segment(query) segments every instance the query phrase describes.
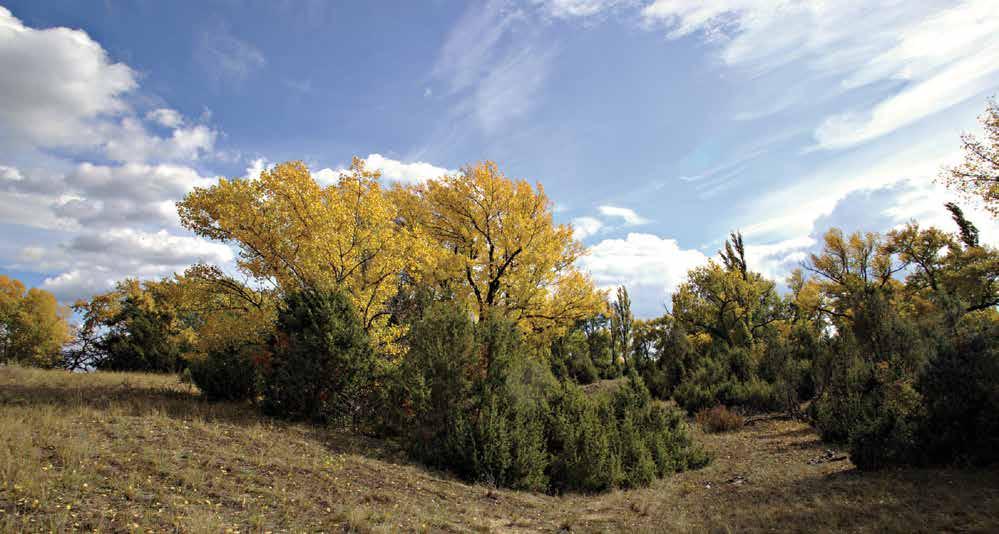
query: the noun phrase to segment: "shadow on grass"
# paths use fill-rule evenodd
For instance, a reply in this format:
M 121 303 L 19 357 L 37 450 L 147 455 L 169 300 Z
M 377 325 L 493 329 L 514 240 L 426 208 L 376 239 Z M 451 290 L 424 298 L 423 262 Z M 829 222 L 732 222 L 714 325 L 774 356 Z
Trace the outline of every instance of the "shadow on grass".
M 209 402 L 195 390 L 182 385 L 174 387 L 156 387 L 145 385 L 134 385 L 124 381 L 117 384 L 81 384 L 54 386 L 34 384 L 0 383 L 0 408 L 7 406 L 42 407 L 46 406 L 67 409 L 82 408 L 135 417 L 163 416 L 182 421 L 200 420 L 243 427 L 264 424 L 289 432 L 294 432 L 322 444 L 330 452 L 362 455 L 374 459 L 396 463 L 409 463 L 396 445 L 383 439 L 362 435 L 351 431 L 302 422 L 288 421 L 263 415 L 257 406 L 249 402 Z
M 983 470 L 944 468 L 899 468 L 876 472 L 864 472 L 856 469 L 804 478 L 780 487 L 761 487 L 753 485 L 751 472 L 749 482 L 743 485 L 722 487 L 724 509 L 709 514 L 708 526 L 712 529 L 746 531 L 788 531 L 793 532 L 842 531 L 917 532 L 994 531 L 999 525 L 999 465 Z

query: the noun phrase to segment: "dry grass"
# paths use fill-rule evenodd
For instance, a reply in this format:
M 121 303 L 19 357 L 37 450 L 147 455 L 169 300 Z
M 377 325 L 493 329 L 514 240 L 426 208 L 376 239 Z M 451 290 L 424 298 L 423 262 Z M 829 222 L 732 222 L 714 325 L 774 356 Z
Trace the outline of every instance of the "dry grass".
M 0 532 L 79 530 L 220 532 L 313 531 L 601 531 L 996 531 L 999 527 L 999 472 L 995 470 L 899 470 L 870 474 L 856 472 L 848 461 L 827 461 L 826 448 L 805 425 L 790 421 L 764 421 L 735 432 L 697 436 L 717 458 L 708 468 L 677 475 L 641 490 L 559 497 L 491 489 L 487 486 L 466 484 L 407 462 L 389 443 L 301 425 L 284 424 L 259 417 L 249 405 L 204 403 L 175 377 L 108 373 L 84 375 L 0 367 Z
M 721 404 L 713 408 L 700 410 L 695 416 L 696 422 L 707 432 L 725 432 L 740 429 L 744 424 L 744 418 L 740 415 L 730 410 Z

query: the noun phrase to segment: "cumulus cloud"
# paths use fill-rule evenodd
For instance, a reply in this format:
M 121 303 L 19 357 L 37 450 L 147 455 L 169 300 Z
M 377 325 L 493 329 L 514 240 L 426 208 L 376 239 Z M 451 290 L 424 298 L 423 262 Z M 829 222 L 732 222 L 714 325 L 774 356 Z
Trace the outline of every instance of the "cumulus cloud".
M 245 177 L 251 179 L 257 179 L 263 171 L 271 169 L 273 166 L 266 158 L 260 157 L 251 161 L 250 165 L 245 169 Z
M 12 182 L 19 182 L 24 180 L 24 178 L 18 169 L 10 166 L 0 165 L 0 180 Z
M 107 156 L 115 161 L 175 161 L 194 160 L 211 151 L 218 136 L 216 131 L 204 125 L 180 126 L 174 129 L 169 137 L 161 137 L 150 134 L 138 119 L 127 117 L 113 127 L 107 128 L 107 140 L 104 145 Z
M 61 273 L 55 276 L 45 278 L 42 284 L 42 288 L 54 294 L 59 301 L 65 303 L 71 303 L 84 298 L 111 290 L 117 280 L 111 269 L 97 269 L 85 271 L 80 269 L 75 269 Z
M 784 281 L 785 278 L 807 258 L 807 251 L 816 245 L 817 241 L 813 236 L 804 236 L 776 242 L 760 244 L 747 244 L 745 248 L 746 260 L 749 269 L 761 273 L 766 277 L 779 283 Z
M 451 170 L 428 163 L 420 161 L 408 163 L 385 157 L 377 153 L 372 153 L 363 159 L 366 169 L 379 171 L 384 179 L 404 183 L 413 184 L 447 175 L 454 174 L 458 171 Z M 331 184 L 336 183 L 342 173 L 348 172 L 346 168 L 340 167 L 336 169 L 325 168 L 312 172 L 312 177 L 322 184 Z
M 572 219 L 572 224 L 574 232 L 574 236 L 578 239 L 584 239 L 597 233 L 603 226 L 603 222 L 593 217 L 585 216 Z
M 126 223 L 179 226 L 174 203 L 195 187 L 204 187 L 215 183 L 214 179 L 202 177 L 195 170 L 185 166 L 166 164 L 129 163 L 118 166 L 97 165 L 85 162 L 79 165 L 65 176 L 63 183 L 68 193 L 54 204 L 54 211 L 58 216 L 75 221 L 84 226 Z
M 649 220 L 640 216 L 633 210 L 629 208 L 620 207 L 605 205 L 601 205 L 598 209 L 601 214 L 605 216 L 621 219 L 625 223 L 629 225 L 639 225 L 648 223 Z
M 11 145 L 25 143 L 45 147 L 92 147 L 102 119 L 128 112 L 128 106 L 122 97 L 137 87 L 135 72 L 125 64 L 112 62 L 102 47 L 82 31 L 65 28 L 35 29 L 26 26 L 7 9 L 0 5 L 0 72 L 7 73 L 0 77 L 0 120 L 4 127 L 0 131 L 0 143 Z
M 43 287 L 53 290 L 64 302 L 106 289 L 117 279 L 127 276 L 151 277 L 167 275 L 197 261 L 232 263 L 232 250 L 180 232 L 174 203 L 194 187 L 214 182 L 187 165 L 212 153 L 219 133 L 201 121 L 190 121 L 173 108 L 163 107 L 146 111 L 134 108 L 132 103 L 150 100 L 140 93 L 135 72 L 127 65 L 112 61 L 103 47 L 83 31 L 66 28 L 35 29 L 26 26 L 8 10 L 0 6 L 0 71 L 17 74 L 0 77 L 0 202 L 0 220 L 38 238 L 4 249 L 4 267 L 34 272 L 57 273 L 46 280 Z M 27 243 L 32 243 L 16 257 L 12 256 Z
M 147 112 L 146 119 L 154 122 L 162 126 L 170 128 L 176 128 L 180 126 L 184 123 L 184 119 L 182 115 L 175 110 L 167 108 L 160 108 Z
M 145 264 L 177 266 L 203 261 L 214 263 L 225 263 L 233 260 L 233 254 L 230 248 L 224 245 L 206 241 L 198 237 L 173 235 L 164 230 L 156 232 L 145 232 L 131 228 L 117 228 L 106 231 L 82 233 L 65 245 L 65 250 L 72 255 L 96 255 L 102 258 L 124 258 Z
M 124 98 L 138 88 L 135 72 L 124 63 L 113 63 L 103 48 L 82 31 L 65 28 L 37 29 L 26 27 L 6 9 L 0 6 L 0 71 L 18 75 L 0 77 L 0 150 L 21 150 L 25 148 L 49 149 L 53 148 L 101 152 L 111 159 L 123 161 L 192 159 L 212 149 L 218 133 L 204 125 L 186 126 L 182 115 L 175 110 L 166 108 L 155 109 L 146 114 L 146 119 L 173 130 L 170 136 L 163 138 L 150 134 Z
M 835 201 L 829 210 L 810 219 L 807 226 L 799 236 L 776 241 L 769 241 L 747 234 L 746 256 L 750 268 L 778 281 L 782 281 L 812 253 L 820 248 L 822 235 L 831 228 L 838 228 L 847 234 L 855 232 L 877 232 L 884 233 L 914 221 L 922 227 L 936 227 L 948 232 L 956 232 L 957 228 L 944 204 L 951 200 L 961 205 L 966 217 L 979 228 L 981 242 L 999 246 L 999 223 L 979 204 L 967 202 L 940 185 L 920 180 L 904 180 L 896 182 L 852 191 Z
M 646 233 L 630 233 L 623 239 L 605 239 L 590 247 L 587 255 L 580 259 L 580 266 L 589 272 L 598 286 L 608 288 L 618 285 L 625 285 L 631 293 L 636 314 L 645 317 L 660 315 L 669 301 L 669 297 L 684 280 L 688 271 L 692 268 L 707 262 L 708 257 L 697 249 L 682 249 L 676 240 Z
M 375 152 L 364 159 L 367 168 L 380 171 L 385 178 L 396 181 L 407 183 L 417 183 L 457 172 L 423 162 L 406 163 L 385 157 Z
M 192 263 L 206 262 L 224 265 L 232 261 L 235 256 L 229 247 L 191 236 L 177 236 L 166 231 L 146 232 L 130 228 L 114 228 L 109 230 L 82 232 L 67 242 L 52 247 L 34 246 L 23 248 L 20 257 L 19 268 L 60 273 L 45 280 L 41 287 L 52 292 L 63 302 L 69 302 L 112 288 L 115 281 L 128 277 L 150 278 L 165 276 L 181 271 Z
M 153 201 L 181 197 L 197 186 L 207 186 L 214 183 L 214 179 L 201 177 L 194 169 L 185 166 L 169 164 L 161 164 L 129 163 L 118 166 L 111 166 L 81 163 L 66 177 L 66 183 L 74 190 L 85 195 L 104 198 L 113 197 L 129 198 L 139 201 Z

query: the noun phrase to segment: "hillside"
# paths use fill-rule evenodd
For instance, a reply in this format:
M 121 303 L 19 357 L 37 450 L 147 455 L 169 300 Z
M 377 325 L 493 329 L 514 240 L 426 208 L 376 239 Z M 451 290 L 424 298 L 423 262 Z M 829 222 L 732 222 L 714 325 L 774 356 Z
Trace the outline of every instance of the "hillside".
M 999 470 L 892 470 L 873 474 L 856 472 L 848 460 L 828 461 L 827 449 L 810 428 L 798 422 L 769 420 L 730 434 L 696 434 L 716 458 L 707 468 L 673 476 L 640 490 L 560 497 L 492 489 L 483 485 L 469 485 L 409 463 L 391 443 L 262 418 L 250 406 L 207 403 L 174 376 L 112 373 L 76 374 L 11 367 L 0 369 L 0 525 L 2 532 L 90 530 L 111 531 L 435 531 L 703 531 L 708 529 L 746 531 L 986 531 L 999 529 Z

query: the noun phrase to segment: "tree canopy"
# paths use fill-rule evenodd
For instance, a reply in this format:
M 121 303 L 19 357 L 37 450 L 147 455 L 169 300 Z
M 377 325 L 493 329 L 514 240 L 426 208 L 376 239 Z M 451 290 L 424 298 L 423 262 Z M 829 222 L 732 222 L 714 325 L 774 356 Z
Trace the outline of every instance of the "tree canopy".
M 960 164 L 946 169 L 943 175 L 944 182 L 969 198 L 980 200 L 993 216 L 999 216 L 999 104 L 994 100 L 989 100 L 985 111 L 979 119 L 984 131 L 983 139 L 969 132 L 961 136 L 964 159 Z
M 570 227 L 553 223 L 550 202 L 541 187 L 506 178 L 491 161 L 467 167 L 460 173 L 431 180 L 423 184 L 383 189 L 377 172 L 366 170 L 362 161 L 356 158 L 349 171 L 342 173 L 337 183 L 326 186 L 317 183 L 305 165 L 299 162 L 281 164 L 252 180 L 221 180 L 214 186 L 194 190 L 178 206 L 183 224 L 197 234 L 239 247 L 239 269 L 258 280 L 272 282 L 284 293 L 306 290 L 342 291 L 351 299 L 371 337 L 390 354 L 398 354 L 404 326 L 392 320 L 391 300 L 403 285 L 418 283 L 466 302 L 479 318 L 496 312 L 516 322 L 525 331 L 539 334 L 563 328 L 601 308 L 604 297 L 573 264 L 583 252 Z
M 11 361 L 31 365 L 46 367 L 53 367 L 61 364 L 61 349 L 71 339 L 67 308 L 59 305 L 54 295 L 44 290 L 36 288 L 27 289 L 20 281 L 0 274 L 0 362 Z

